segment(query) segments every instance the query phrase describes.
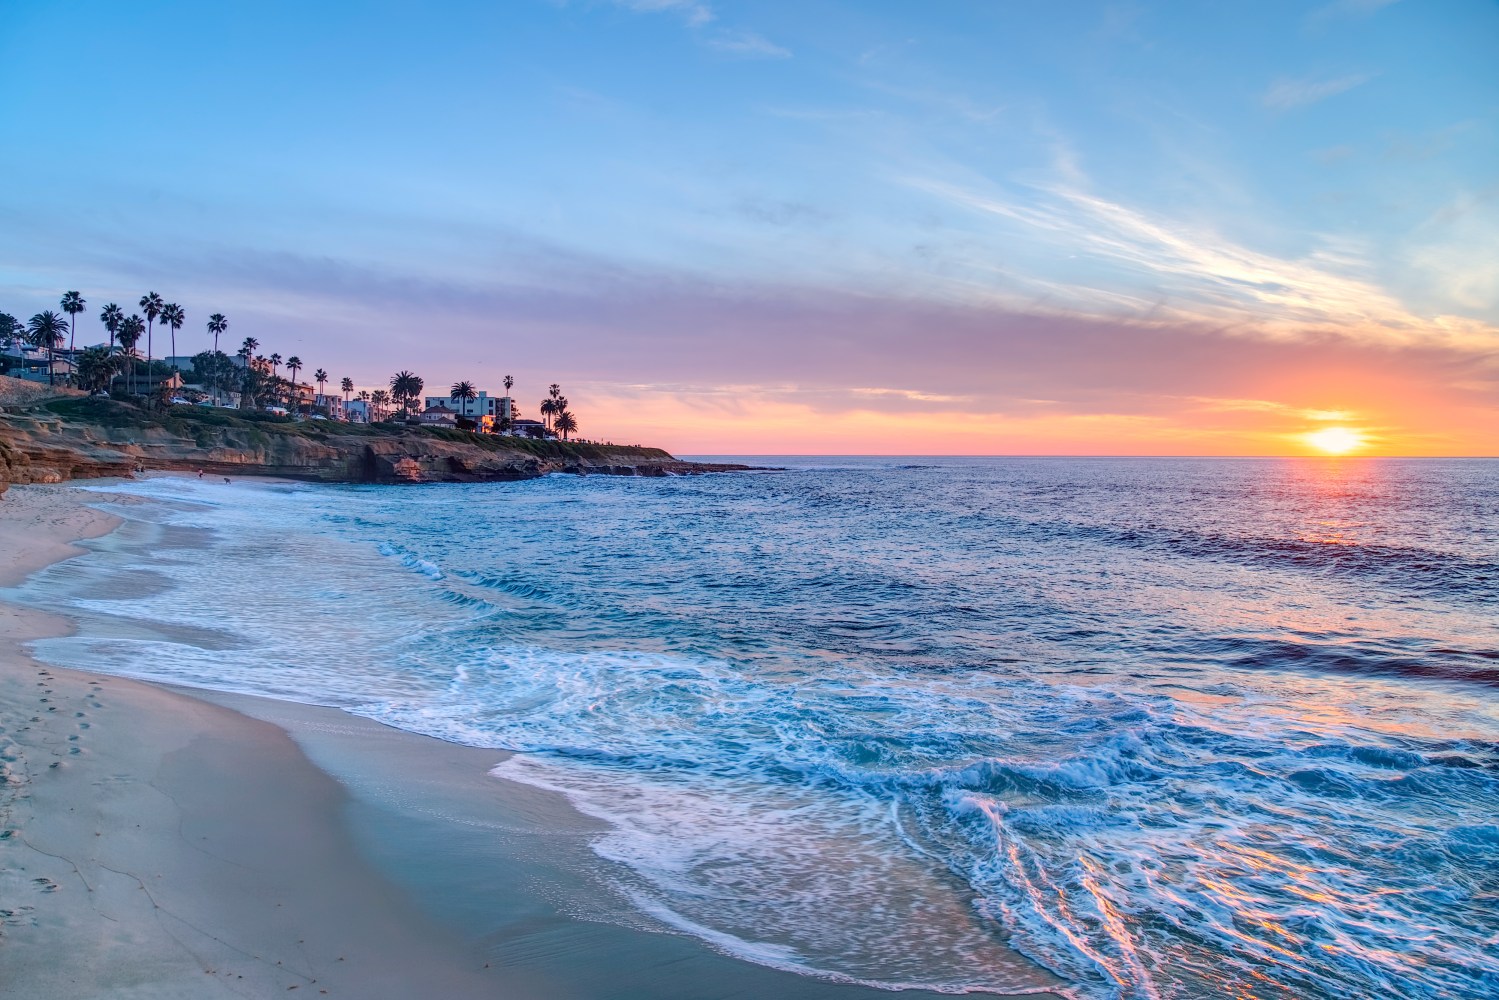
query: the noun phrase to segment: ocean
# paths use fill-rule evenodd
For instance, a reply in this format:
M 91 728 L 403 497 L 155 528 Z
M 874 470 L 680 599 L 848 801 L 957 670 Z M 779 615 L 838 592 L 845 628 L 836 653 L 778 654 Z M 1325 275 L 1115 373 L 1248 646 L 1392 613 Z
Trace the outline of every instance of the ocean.
M 636 915 L 756 963 L 881 986 L 1004 992 L 1010 947 L 1065 979 L 1074 998 L 1478 998 L 1499 994 L 1499 461 L 1450 460 L 890 459 L 754 459 L 785 471 L 660 479 L 558 476 L 518 483 L 415 487 L 333 486 L 165 477 L 90 486 L 95 503 L 127 521 L 83 556 L 44 570 L 17 597 L 77 616 L 79 634 L 36 643 L 38 658 L 60 665 L 331 706 L 441 739 L 514 751 L 496 774 L 557 792 L 608 826 L 591 845 Z

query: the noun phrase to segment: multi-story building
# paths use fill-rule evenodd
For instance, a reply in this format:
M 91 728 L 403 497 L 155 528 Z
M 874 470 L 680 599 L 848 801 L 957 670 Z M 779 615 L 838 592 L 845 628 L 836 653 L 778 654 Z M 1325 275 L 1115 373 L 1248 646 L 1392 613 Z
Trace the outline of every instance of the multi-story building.
M 46 349 L 29 347 L 19 341 L 15 341 L 0 349 L 0 370 L 4 370 L 13 377 L 42 382 L 49 382 L 49 358 Z M 71 376 L 74 369 L 73 362 L 66 357 L 66 351 L 55 351 L 50 361 L 50 381 L 64 384 Z
M 327 394 L 317 394 L 315 398 L 315 406 L 324 409 L 330 419 L 340 421 L 345 420 L 345 400 L 341 395 Z
M 464 399 L 447 396 L 425 396 L 425 408 L 441 407 L 450 411 L 456 415 L 470 418 L 478 422 L 481 417 L 489 416 L 497 421 L 513 416 L 513 410 L 511 396 L 492 397 L 481 390 L 474 399 Z

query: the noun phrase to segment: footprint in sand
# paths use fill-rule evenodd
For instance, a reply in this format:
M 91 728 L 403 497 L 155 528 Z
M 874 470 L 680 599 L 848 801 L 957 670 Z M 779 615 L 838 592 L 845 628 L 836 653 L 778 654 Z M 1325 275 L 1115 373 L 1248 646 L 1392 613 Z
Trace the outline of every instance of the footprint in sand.
M 79 729 L 86 729 L 91 728 L 91 723 L 79 723 Z
M 13 907 L 0 908 L 0 923 L 12 926 L 19 926 L 30 922 L 27 914 L 33 912 L 34 908 L 30 906 L 17 906 Z
M 38 891 L 45 892 L 54 892 L 58 890 L 59 885 L 51 879 L 43 877 L 33 879 L 33 884 L 37 887 Z

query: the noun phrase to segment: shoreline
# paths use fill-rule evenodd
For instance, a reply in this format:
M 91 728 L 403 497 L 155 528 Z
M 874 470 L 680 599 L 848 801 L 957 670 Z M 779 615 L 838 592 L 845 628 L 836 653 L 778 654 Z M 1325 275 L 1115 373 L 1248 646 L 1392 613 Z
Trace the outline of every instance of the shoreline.
M 9 912 L 0 916 L 0 978 L 7 992 L 34 997 L 168 997 L 301 995 L 482 997 L 763 996 L 872 1000 L 888 991 L 759 966 L 721 953 L 698 939 L 654 926 L 607 886 L 603 864 L 587 847 L 602 825 L 576 812 L 562 797 L 488 774 L 505 755 L 410 733 L 334 709 L 47 667 L 24 655 L 23 642 L 69 631 L 68 619 L 3 602 L 0 606 L 0 748 L 12 782 L 0 787 L 0 896 Z M 105 535 L 123 522 L 86 506 L 80 490 L 53 484 L 13 490 L 0 497 L 0 549 L 16 555 L 0 585 L 13 588 L 42 567 L 85 551 L 76 542 Z M 941 994 L 909 989 L 901 995 L 932 999 Z
M 427 425 L 354 424 L 277 420 L 260 413 L 201 412 L 197 407 L 179 406 L 162 413 L 107 399 L 41 396 L 19 404 L 0 406 L 0 494 L 6 485 L 53 484 L 76 479 L 125 476 L 138 469 L 232 477 L 251 476 L 346 484 L 398 484 L 520 481 L 554 473 L 649 477 L 751 471 L 747 465 L 683 461 L 658 448 L 486 435 Z

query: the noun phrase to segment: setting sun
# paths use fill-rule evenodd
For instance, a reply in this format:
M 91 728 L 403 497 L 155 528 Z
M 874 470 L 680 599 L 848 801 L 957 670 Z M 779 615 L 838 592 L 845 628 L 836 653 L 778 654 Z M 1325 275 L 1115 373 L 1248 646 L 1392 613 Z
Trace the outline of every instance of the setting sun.
M 1315 449 L 1330 455 L 1343 455 L 1363 447 L 1366 443 L 1364 435 L 1359 431 L 1344 427 L 1329 427 L 1303 435 L 1303 439 Z

